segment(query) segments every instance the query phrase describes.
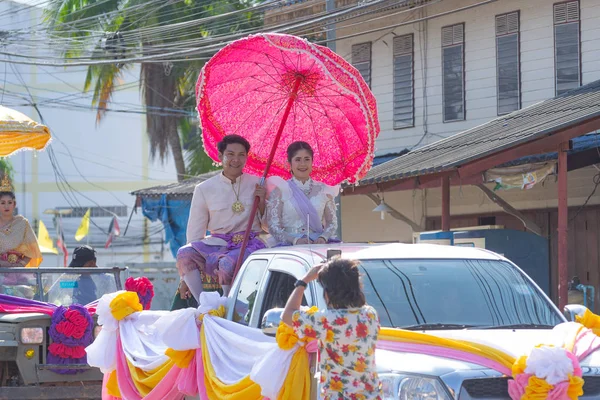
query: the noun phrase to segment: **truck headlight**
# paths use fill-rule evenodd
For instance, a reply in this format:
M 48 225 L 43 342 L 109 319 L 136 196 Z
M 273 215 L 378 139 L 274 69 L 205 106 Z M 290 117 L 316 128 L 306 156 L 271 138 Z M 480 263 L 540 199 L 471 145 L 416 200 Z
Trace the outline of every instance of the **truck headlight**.
M 44 333 L 43 328 L 39 327 L 30 327 L 26 328 L 22 328 L 20 335 L 21 342 L 25 344 L 42 344 L 44 340 Z
M 436 378 L 431 376 L 394 373 L 387 373 L 379 375 L 383 388 L 383 400 L 452 400 L 443 384 Z

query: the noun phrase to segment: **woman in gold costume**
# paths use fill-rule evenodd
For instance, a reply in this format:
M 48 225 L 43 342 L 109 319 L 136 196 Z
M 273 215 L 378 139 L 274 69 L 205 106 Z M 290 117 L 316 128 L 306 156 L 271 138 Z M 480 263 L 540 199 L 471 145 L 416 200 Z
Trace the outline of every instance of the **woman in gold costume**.
M 0 185 L 0 267 L 4 268 L 9 267 L 38 267 L 41 263 L 42 257 L 35 234 L 27 219 L 20 215 L 14 215 L 14 210 L 16 206 L 16 201 L 12 186 L 7 176 L 4 176 Z

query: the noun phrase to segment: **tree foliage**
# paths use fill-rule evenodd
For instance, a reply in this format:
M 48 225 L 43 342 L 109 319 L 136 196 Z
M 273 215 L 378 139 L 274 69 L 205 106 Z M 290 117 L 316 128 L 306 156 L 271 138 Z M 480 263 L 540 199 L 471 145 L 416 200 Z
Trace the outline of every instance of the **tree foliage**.
M 46 10 L 45 19 L 52 33 L 65 39 L 67 44 L 63 56 L 67 59 L 78 57 L 84 52 L 92 50 L 95 59 L 115 59 L 114 63 L 89 66 L 84 86 L 85 91 L 93 90 L 92 104 L 97 110 L 97 121 L 100 123 L 125 71 L 132 68 L 132 64 L 123 63 L 118 60 L 137 56 L 154 54 L 162 48 L 166 52 L 212 35 L 220 35 L 254 27 L 262 23 L 263 19 L 243 10 L 253 4 L 245 0 L 52 0 Z M 146 128 L 149 139 L 151 156 L 163 161 L 171 154 L 175 162 L 179 179 L 213 169 L 212 161 L 204 154 L 195 115 L 195 83 L 204 62 L 198 59 L 173 62 L 143 62 L 140 71 L 140 87 L 146 111 Z M 207 22 L 188 30 L 176 29 L 177 25 L 201 18 Z M 206 18 L 237 10 L 241 11 L 225 18 Z

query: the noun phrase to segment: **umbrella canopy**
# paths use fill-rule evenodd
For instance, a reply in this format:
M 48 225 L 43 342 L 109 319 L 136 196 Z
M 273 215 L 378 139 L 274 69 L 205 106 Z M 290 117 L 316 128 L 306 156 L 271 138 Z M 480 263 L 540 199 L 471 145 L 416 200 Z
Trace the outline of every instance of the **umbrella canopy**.
M 0 105 L 0 157 L 5 157 L 10 155 L 17 151 L 24 149 L 43 150 L 49 142 L 51 138 L 50 130 L 45 126 L 34 121 L 25 115 L 17 111 Z
M 213 160 L 218 161 L 217 143 L 227 134 L 239 134 L 252 143 L 245 172 L 261 176 L 270 165 L 270 174 L 290 178 L 286 152 L 288 144 L 300 140 L 309 143 L 315 152 L 312 177 L 331 186 L 346 181 L 353 183 L 365 176 L 372 164 L 375 140 L 380 130 L 377 115 L 376 100 L 358 71 L 337 54 L 328 49 L 291 35 L 267 33 L 254 35 L 234 42 L 220 50 L 203 68 L 197 83 L 197 101 L 205 150 Z M 271 151 L 275 155 L 270 164 Z

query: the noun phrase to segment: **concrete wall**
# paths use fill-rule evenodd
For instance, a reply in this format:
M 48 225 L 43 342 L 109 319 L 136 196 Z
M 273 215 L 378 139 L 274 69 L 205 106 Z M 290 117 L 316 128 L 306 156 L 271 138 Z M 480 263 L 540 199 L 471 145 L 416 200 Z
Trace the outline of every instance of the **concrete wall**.
M 345 29 L 344 24 L 338 24 L 336 52 L 351 61 L 351 45 L 372 41 L 372 89 L 377 99 L 382 132 L 377 141 L 377 154 L 384 154 L 426 144 L 479 125 L 497 117 L 496 90 L 495 15 L 520 10 L 522 107 L 528 106 L 554 96 L 554 51 L 553 28 L 553 0 L 502 0 L 421 22 L 393 28 L 397 25 L 417 19 L 426 18 L 482 2 L 478 0 L 446 0 L 435 4 L 409 11 L 393 10 L 384 15 L 374 14 L 365 17 L 360 25 L 353 19 Z M 444 123 L 442 115 L 441 27 L 458 23 L 465 23 L 465 63 L 466 121 Z M 393 54 L 392 43 L 394 35 L 414 34 L 414 75 L 415 127 L 394 130 L 392 116 L 392 95 L 393 81 L 392 68 Z M 584 84 L 600 79 L 600 28 L 597 23 L 600 13 L 600 2 L 593 0 L 580 0 L 581 26 L 582 78 Z M 376 32 L 355 36 L 357 32 L 363 32 L 384 28 Z

